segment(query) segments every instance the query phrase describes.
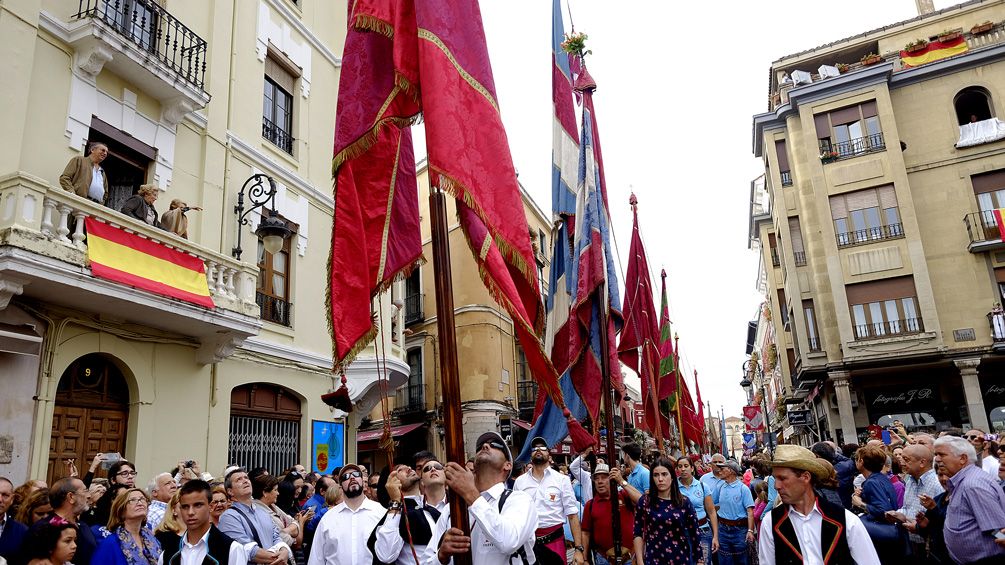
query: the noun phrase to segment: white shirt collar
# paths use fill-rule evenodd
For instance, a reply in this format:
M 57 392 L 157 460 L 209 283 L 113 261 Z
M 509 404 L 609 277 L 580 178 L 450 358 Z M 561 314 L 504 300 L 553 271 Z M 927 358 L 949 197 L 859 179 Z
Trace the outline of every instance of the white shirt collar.
M 185 547 L 190 548 L 195 548 L 204 543 L 208 545 L 208 537 L 212 528 L 211 526 L 206 532 L 200 539 L 199 541 L 194 544 L 189 544 L 186 531 L 182 535 L 182 540 Z

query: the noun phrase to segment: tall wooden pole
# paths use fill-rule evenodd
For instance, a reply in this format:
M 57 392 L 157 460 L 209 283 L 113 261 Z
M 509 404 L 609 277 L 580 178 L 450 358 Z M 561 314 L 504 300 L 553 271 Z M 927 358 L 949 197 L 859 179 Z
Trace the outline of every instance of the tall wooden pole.
M 599 307 L 599 317 L 601 356 L 602 389 L 604 398 L 605 426 L 607 430 L 606 444 L 609 465 L 614 465 L 616 453 L 616 444 L 614 436 L 614 421 L 613 416 L 615 408 L 614 398 L 615 394 L 611 381 L 610 353 L 608 337 L 608 325 L 607 282 L 598 289 L 598 296 L 602 298 Z M 612 565 L 622 563 L 621 527 L 618 491 L 618 484 L 610 478 L 613 547 L 615 560 Z
M 657 387 L 654 375 L 653 363 L 649 362 L 651 359 L 648 353 L 649 349 L 652 345 L 649 339 L 644 340 L 642 361 L 645 365 L 645 369 L 648 374 L 648 378 L 649 396 L 656 421 L 656 428 L 654 432 L 656 436 L 657 444 L 660 454 L 665 455 L 664 437 L 662 431 L 662 419 L 658 404 L 659 389 Z
M 431 188 L 429 198 L 432 238 L 432 249 L 435 285 L 435 293 L 442 387 L 445 437 L 447 460 L 463 464 L 465 460 L 456 341 L 454 310 L 445 195 L 439 188 Z M 461 529 L 466 535 L 470 535 L 467 503 L 454 492 L 449 491 L 451 526 Z M 453 560 L 456 565 L 471 565 L 471 553 L 454 555 Z

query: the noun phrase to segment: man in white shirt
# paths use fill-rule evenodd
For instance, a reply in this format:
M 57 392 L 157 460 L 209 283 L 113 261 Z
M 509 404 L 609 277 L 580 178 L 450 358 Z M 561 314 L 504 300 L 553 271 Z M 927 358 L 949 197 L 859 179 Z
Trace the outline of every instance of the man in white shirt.
M 337 479 L 343 492 L 343 502 L 329 509 L 321 519 L 316 530 L 310 554 L 309 565 L 368 565 L 372 563 L 373 556 L 367 547 L 367 539 L 385 513 L 385 509 L 378 503 L 364 496 L 364 480 L 362 470 L 358 465 L 348 464 L 341 468 Z
M 774 565 L 778 563 L 801 562 L 805 565 L 824 565 L 824 555 L 828 554 L 830 563 L 855 563 L 859 565 L 879 565 L 880 561 L 868 532 L 858 517 L 841 507 L 817 497 L 813 487 L 818 481 L 826 480 L 830 472 L 807 448 L 785 444 L 777 446 L 772 463 L 775 486 L 782 503 L 769 513 L 763 514 L 758 543 L 759 565 Z
M 424 554 L 440 516 L 449 511 L 446 499 L 444 466 L 431 455 L 423 460 L 417 471 L 401 464 L 387 481 L 386 488 L 392 504 L 385 517 L 372 536 L 374 556 L 381 562 L 402 565 L 414 565 L 413 547 L 417 557 Z M 407 531 L 401 519 L 402 512 L 407 515 Z M 420 486 L 425 494 L 419 496 Z
M 537 528 L 535 532 L 538 547 L 552 551 L 564 564 L 566 557 L 565 551 L 564 524 L 568 518 L 575 545 L 574 564 L 582 565 L 585 561 L 579 517 L 579 507 L 569 478 L 551 468 L 551 459 L 548 442 L 541 436 L 531 439 L 531 471 L 517 478 L 513 489 L 528 494 L 534 501 L 538 517 Z
M 151 501 L 148 508 L 147 522 L 146 524 L 149 529 L 156 530 L 161 523 L 168 508 L 168 504 L 178 487 L 173 477 L 170 473 L 161 473 L 153 478 L 148 485 L 148 492 L 151 498 Z
M 211 558 L 221 565 L 244 565 L 248 563 L 248 556 L 245 547 L 224 534 L 212 524 L 210 510 L 211 486 L 203 480 L 189 480 L 181 489 L 179 504 L 180 516 L 188 529 L 182 535 L 179 547 L 163 547 L 163 552 L 158 560 L 159 565 L 203 565 L 207 557 Z
M 470 537 L 458 528 L 451 527 L 449 512 L 442 513 L 427 549 L 420 562 L 424 565 L 450 564 L 454 555 L 471 552 L 473 565 L 515 565 L 535 563 L 534 548 L 534 532 L 538 519 L 533 500 L 520 490 L 508 491 L 504 483 L 512 471 L 512 456 L 508 447 L 497 432 L 485 432 L 476 441 L 475 473 L 454 462 L 448 463 L 445 468 L 447 486 L 467 503 L 471 528 Z
M 579 483 L 581 490 L 581 502 L 583 506 L 593 498 L 593 486 L 592 475 L 589 466 L 589 462 L 584 459 L 592 453 L 593 448 L 592 446 L 571 461 L 569 468 L 570 476 Z

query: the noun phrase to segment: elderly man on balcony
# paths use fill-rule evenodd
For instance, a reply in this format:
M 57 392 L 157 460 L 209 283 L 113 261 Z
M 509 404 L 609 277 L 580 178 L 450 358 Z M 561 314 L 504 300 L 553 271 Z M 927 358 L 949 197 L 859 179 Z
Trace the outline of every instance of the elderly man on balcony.
M 108 148 L 104 143 L 97 142 L 90 145 L 88 155 L 73 157 L 68 163 L 59 179 L 60 184 L 63 189 L 101 204 L 106 204 L 109 192 L 109 187 L 107 177 L 104 170 L 100 165 L 108 155 Z

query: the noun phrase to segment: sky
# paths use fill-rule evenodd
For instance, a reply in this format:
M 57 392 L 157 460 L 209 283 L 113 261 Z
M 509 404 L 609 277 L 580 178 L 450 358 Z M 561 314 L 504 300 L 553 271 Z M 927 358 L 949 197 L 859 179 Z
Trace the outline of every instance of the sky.
M 723 406 L 727 416 L 738 415 L 746 397 L 740 387 L 747 326 L 762 299 L 756 289 L 758 256 L 748 248 L 749 182 L 763 172 L 763 163 L 752 155 L 752 116 L 767 111 L 769 64 L 783 56 L 917 16 L 914 0 L 845 0 L 839 4 L 793 0 L 703 2 L 562 0 L 566 31 L 570 30 L 569 11 L 577 31 L 589 34 L 587 65 L 598 86 L 594 99 L 604 159 L 619 276 L 624 277 L 632 224 L 629 196 L 633 190 L 639 200 L 639 221 L 655 285 L 659 284 L 659 269 L 666 268 L 671 319 L 680 338 L 681 362 L 689 378 L 696 369 L 702 394 L 716 413 Z M 519 179 L 546 214 L 551 206 L 551 0 L 480 0 L 499 104 Z M 955 4 L 936 0 L 937 10 Z

